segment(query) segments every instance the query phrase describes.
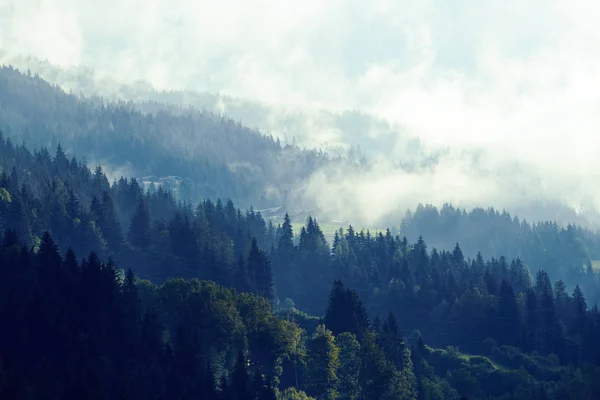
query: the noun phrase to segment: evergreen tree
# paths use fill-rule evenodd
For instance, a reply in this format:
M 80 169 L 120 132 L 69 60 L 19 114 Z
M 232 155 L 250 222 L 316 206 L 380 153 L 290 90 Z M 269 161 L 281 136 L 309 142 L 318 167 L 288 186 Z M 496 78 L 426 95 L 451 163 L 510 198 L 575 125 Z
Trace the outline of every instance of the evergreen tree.
M 571 303 L 571 299 L 567 291 L 566 285 L 563 280 L 558 279 L 554 284 L 553 290 L 555 299 L 555 303 L 558 317 L 566 321 L 570 320 L 572 316 Z
M 368 316 L 364 306 L 358 295 L 355 291 L 345 288 L 341 282 L 336 280 L 334 283 L 329 296 L 329 302 L 324 320 L 325 325 L 331 329 L 336 335 L 345 332 L 349 332 L 357 336 L 361 340 L 369 326 Z
M 360 343 L 357 341 L 356 336 L 348 332 L 337 335 L 336 344 L 339 348 L 339 358 L 340 364 L 337 373 L 339 380 L 338 388 L 340 399 L 347 400 L 357 400 L 360 396 L 360 372 L 361 368 L 360 351 Z
M 377 346 L 375 334 L 369 332 L 364 337 L 361 343 L 361 365 L 360 380 L 362 383 L 362 393 L 361 398 L 365 399 L 378 398 L 385 398 L 387 392 L 394 375 L 394 369 L 387 363 L 384 352 Z
M 131 244 L 143 250 L 147 249 L 151 241 L 151 237 L 150 216 L 148 212 L 146 201 L 145 199 L 140 199 L 132 219 L 128 234 L 128 239 Z
M 386 358 L 394 364 L 398 370 L 402 370 L 408 363 L 408 355 L 402 334 L 398 325 L 395 315 L 391 312 L 389 312 L 388 316 L 382 327 L 378 342 L 381 348 L 386 355 Z
M 270 300 L 273 298 L 273 279 L 271 269 L 270 261 L 267 255 L 263 250 L 259 248 L 256 239 L 253 237 L 246 265 L 250 274 L 250 279 L 253 280 L 256 293 Z
M 569 333 L 576 338 L 579 343 L 579 347 L 577 357 L 580 362 L 584 358 L 589 359 L 589 355 L 582 352 L 583 348 L 590 348 L 591 334 L 591 325 L 587 313 L 587 304 L 580 287 L 577 284 L 573 292 L 573 319 L 570 327 L 569 328 Z
M 500 286 L 499 293 L 497 322 L 498 320 L 498 326 L 496 331 L 497 335 L 497 341 L 512 346 L 519 347 L 521 343 L 521 318 L 512 287 L 510 285 L 506 280 L 503 280 Z
M 116 211 L 113 200 L 107 191 L 104 191 L 102 195 L 102 214 L 99 221 L 100 226 L 99 226 L 103 236 L 106 241 L 109 248 L 117 252 L 123 239 L 120 224 L 119 224 Z
M 277 231 L 277 240 L 276 247 L 273 253 L 273 269 L 276 286 L 279 294 L 286 296 L 293 296 L 296 274 L 294 263 L 296 253 L 296 249 L 293 242 L 294 238 L 292 225 L 289 215 L 286 213 L 284 217 L 284 221 Z
M 538 306 L 537 297 L 533 289 L 529 289 L 526 294 L 526 298 L 525 307 L 526 311 L 525 318 L 525 336 L 524 340 L 525 344 L 524 349 L 529 352 L 539 348 L 540 325 L 538 318 Z
M 237 263 L 235 276 L 234 281 L 235 287 L 239 293 L 249 292 L 254 292 L 254 286 L 250 278 L 248 268 L 246 262 L 241 256 Z
M 73 190 L 69 189 L 68 192 L 68 198 L 66 206 L 66 210 L 68 215 L 71 219 L 75 219 L 79 216 L 81 207 L 78 199 Z
M 538 296 L 540 317 L 539 332 L 539 349 L 542 354 L 559 353 L 563 344 L 561 338 L 561 329 L 558 325 L 553 290 L 547 272 L 540 270 L 537 275 L 536 284 L 536 295 Z
M 339 364 L 339 348 L 336 346 L 333 334 L 323 325 L 319 325 L 315 331 L 308 344 L 307 380 L 306 384 L 307 388 L 307 393 L 314 396 L 318 399 L 335 399 L 338 397 L 337 388 L 338 382 L 337 371 Z

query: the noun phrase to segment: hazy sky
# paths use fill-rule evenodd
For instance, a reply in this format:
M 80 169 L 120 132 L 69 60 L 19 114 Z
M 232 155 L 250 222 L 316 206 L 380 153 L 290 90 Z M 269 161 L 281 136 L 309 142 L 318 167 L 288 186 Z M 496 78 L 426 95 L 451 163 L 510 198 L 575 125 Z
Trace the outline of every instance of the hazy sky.
M 517 162 L 534 172 L 524 180 L 517 176 L 501 180 L 517 190 L 535 186 L 574 204 L 583 199 L 600 208 L 600 23 L 600 3 L 594 1 L 540 0 L 519 1 L 447 0 L 356 0 L 216 1 L 194 0 L 0 0 L 0 47 L 8 52 L 31 55 L 64 66 L 86 64 L 124 80 L 147 79 L 159 88 L 217 91 L 271 103 L 333 109 L 361 109 L 397 122 L 432 146 L 443 144 L 456 149 L 481 148 L 491 155 L 485 165 L 495 170 L 506 168 L 506 160 Z M 490 196 L 498 196 L 505 186 L 468 178 L 469 164 L 462 161 L 432 175 L 430 184 L 446 182 L 453 177 L 466 176 L 449 189 L 451 194 L 459 197 L 475 183 Z M 398 176 L 377 170 L 362 190 L 370 191 L 372 184 L 391 185 Z M 427 189 L 412 194 L 427 196 Z

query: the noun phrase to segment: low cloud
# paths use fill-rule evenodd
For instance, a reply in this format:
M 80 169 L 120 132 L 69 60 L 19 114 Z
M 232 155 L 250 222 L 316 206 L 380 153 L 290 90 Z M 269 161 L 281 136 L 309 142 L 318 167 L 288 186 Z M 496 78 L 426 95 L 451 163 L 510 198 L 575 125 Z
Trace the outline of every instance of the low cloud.
M 467 206 L 486 205 L 514 208 L 540 200 L 550 200 L 589 210 L 600 210 L 600 192 L 595 189 L 600 177 L 600 29 L 595 16 L 600 15 L 600 4 L 590 1 L 547 0 L 488 2 L 461 0 L 449 3 L 434 1 L 351 0 L 274 2 L 263 0 L 210 2 L 200 1 L 135 0 L 131 1 L 0 0 L 0 48 L 9 56 L 25 53 L 61 66 L 92 65 L 99 76 L 112 76 L 122 82 L 149 81 L 156 89 L 184 89 L 214 92 L 259 101 L 278 111 L 258 121 L 263 129 L 300 138 L 299 145 L 341 147 L 363 143 L 373 163 L 364 171 L 330 170 L 316 172 L 305 188 L 306 196 L 313 197 L 321 209 L 348 219 L 359 218 L 374 223 L 395 207 L 412 207 L 419 202 L 442 203 L 448 201 Z M 356 109 L 375 117 L 362 128 L 363 138 L 347 136 L 352 127 L 340 125 L 339 120 L 319 113 L 322 108 L 337 113 Z M 420 157 L 445 150 L 436 165 L 409 174 L 395 165 L 415 153 Z M 285 127 L 284 117 L 289 110 L 302 110 L 306 123 Z M 376 119 L 385 120 L 389 127 L 382 130 Z M 227 103 L 219 103 L 219 110 L 227 112 Z M 418 137 L 418 146 L 405 145 Z

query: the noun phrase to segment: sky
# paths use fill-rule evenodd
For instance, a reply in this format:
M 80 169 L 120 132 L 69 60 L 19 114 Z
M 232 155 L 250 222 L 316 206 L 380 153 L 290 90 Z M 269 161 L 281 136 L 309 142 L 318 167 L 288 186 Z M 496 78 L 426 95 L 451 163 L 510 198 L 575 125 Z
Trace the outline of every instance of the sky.
M 361 110 L 394 123 L 432 148 L 443 146 L 453 150 L 452 155 L 422 181 L 390 169 L 384 160 L 353 182 L 339 179 L 335 172 L 320 171 L 307 188 L 316 195 L 325 187 L 335 193 L 358 198 L 348 215 L 358 214 L 370 203 L 383 212 L 404 199 L 438 202 L 452 200 L 457 203 L 496 202 L 506 206 L 531 193 L 557 198 L 566 203 L 600 209 L 600 76 L 600 3 L 587 0 L 484 1 L 480 0 L 327 0 L 245 1 L 165 0 L 0 0 L 0 49 L 8 53 L 30 55 L 64 67 L 86 65 L 124 81 L 148 80 L 157 89 L 206 90 L 261 101 L 269 105 L 334 110 Z M 483 154 L 474 167 L 472 151 Z

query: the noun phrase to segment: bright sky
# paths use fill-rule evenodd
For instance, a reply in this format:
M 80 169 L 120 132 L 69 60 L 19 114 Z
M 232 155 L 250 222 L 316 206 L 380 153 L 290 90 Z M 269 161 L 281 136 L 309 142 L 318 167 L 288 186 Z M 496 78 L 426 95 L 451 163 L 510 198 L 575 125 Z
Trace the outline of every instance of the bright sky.
M 399 123 L 431 145 L 446 145 L 456 149 L 480 148 L 489 153 L 489 168 L 502 168 L 507 158 L 531 167 L 537 183 L 573 205 L 584 198 L 600 208 L 600 107 L 600 2 L 588 0 L 514 0 L 494 1 L 472 0 L 294 0 L 278 1 L 256 0 L 124 0 L 0 0 L 0 48 L 10 53 L 31 55 L 64 66 L 84 64 L 123 80 L 148 79 L 156 88 L 210 90 L 279 105 L 363 110 Z M 447 181 L 459 166 L 452 165 L 430 183 Z M 457 193 L 473 183 L 469 180 L 457 182 L 452 190 Z M 380 183 L 386 185 L 395 177 L 387 175 Z

